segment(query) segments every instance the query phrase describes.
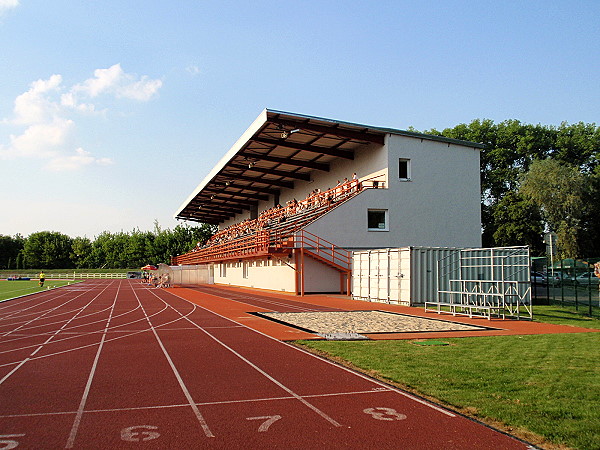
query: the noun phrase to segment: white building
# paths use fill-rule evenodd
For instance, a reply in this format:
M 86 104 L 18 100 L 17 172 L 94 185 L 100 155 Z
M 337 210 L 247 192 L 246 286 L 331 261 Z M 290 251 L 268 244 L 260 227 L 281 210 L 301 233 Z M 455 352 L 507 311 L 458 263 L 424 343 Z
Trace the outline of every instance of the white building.
M 246 219 L 257 232 L 174 258 L 174 264 L 213 263 L 215 283 L 301 293 L 308 292 L 335 292 L 348 290 L 350 256 L 344 251 L 411 246 L 449 247 L 479 247 L 481 242 L 480 197 L 480 174 L 479 163 L 481 144 L 398 130 L 349 123 L 267 109 L 263 111 L 176 212 L 175 218 L 220 225 L 221 231 Z M 266 209 L 295 199 L 300 201 L 308 197 L 316 188 L 336 194 L 335 185 L 346 178 L 351 179 L 354 172 L 364 188 L 359 190 L 352 184 L 331 204 L 292 215 L 287 211 L 285 223 L 256 227 L 256 221 Z

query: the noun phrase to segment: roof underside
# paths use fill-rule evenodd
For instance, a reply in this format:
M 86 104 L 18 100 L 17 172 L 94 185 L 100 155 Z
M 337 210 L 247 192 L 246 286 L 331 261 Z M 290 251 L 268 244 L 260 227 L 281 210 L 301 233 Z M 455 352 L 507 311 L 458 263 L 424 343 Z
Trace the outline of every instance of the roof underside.
M 218 224 L 246 210 L 251 210 L 257 206 L 259 201 L 269 200 L 270 196 L 278 196 L 282 188 L 293 189 L 295 181 L 309 181 L 313 171 L 329 171 L 332 160 L 341 159 L 353 160 L 355 149 L 370 144 L 383 145 L 386 133 L 398 134 L 400 130 L 389 130 L 270 110 L 265 110 L 256 122 L 255 128 L 247 131 L 248 135 L 243 137 L 182 205 L 174 217 L 178 219 L 214 224 Z M 406 135 L 423 138 L 450 141 L 442 138 L 406 132 L 400 132 Z M 479 144 L 469 143 L 473 147 L 480 147 Z M 465 146 L 466 142 L 454 141 Z

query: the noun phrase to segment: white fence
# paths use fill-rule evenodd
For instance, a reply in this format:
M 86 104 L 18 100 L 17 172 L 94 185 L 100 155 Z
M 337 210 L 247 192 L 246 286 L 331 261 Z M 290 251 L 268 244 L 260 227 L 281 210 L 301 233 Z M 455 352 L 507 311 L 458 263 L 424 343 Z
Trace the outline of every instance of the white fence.
M 122 279 L 127 278 L 126 272 L 118 273 L 78 273 L 75 272 L 71 273 L 46 273 L 46 279 Z M 6 275 L 9 276 L 15 276 L 23 278 L 39 279 L 39 273 L 35 274 L 24 274 Z

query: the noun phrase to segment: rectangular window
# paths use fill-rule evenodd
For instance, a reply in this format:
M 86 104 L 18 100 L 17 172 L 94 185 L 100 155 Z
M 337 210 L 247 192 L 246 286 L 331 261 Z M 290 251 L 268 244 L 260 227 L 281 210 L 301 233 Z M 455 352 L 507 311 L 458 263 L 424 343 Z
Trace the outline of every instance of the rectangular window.
M 248 262 L 244 261 L 242 264 L 242 277 L 245 279 L 249 278 L 248 277 Z
M 368 210 L 367 215 L 367 223 L 369 231 L 388 231 L 388 227 L 387 210 Z
M 226 263 L 221 263 L 220 266 L 220 276 L 222 277 L 226 277 Z
M 410 168 L 410 159 L 399 158 L 399 179 L 403 181 L 408 181 L 411 179 Z

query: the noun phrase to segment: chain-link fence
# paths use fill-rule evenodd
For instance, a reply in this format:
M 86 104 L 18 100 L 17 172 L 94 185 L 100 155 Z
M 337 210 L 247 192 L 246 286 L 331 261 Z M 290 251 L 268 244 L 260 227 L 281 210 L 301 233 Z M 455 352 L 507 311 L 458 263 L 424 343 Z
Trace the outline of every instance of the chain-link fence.
M 595 272 L 595 264 L 599 262 L 600 258 L 565 259 L 551 262 L 549 258 L 532 258 L 531 282 L 532 286 L 532 300 L 534 304 L 548 304 L 574 307 L 578 311 L 586 315 L 600 317 L 600 279 Z

